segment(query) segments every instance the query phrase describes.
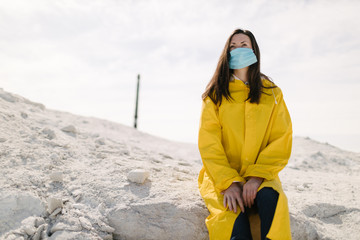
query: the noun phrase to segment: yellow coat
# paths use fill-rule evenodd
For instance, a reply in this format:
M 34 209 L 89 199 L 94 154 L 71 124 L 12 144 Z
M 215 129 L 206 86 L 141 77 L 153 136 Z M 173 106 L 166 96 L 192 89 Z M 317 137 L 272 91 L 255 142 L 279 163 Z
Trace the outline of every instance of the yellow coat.
M 240 211 L 236 214 L 223 206 L 223 196 L 221 192 L 226 189 L 235 181 L 245 181 L 251 176 L 265 178 L 259 189 L 266 187 L 271 187 L 279 193 L 279 198 L 272 225 L 266 238 L 274 240 L 284 240 L 291 239 L 290 223 L 287 199 L 283 191 L 278 174 L 286 165 L 291 154 L 292 138 L 292 126 L 290 117 L 280 88 L 262 89 L 266 94 L 262 93 L 259 104 L 246 101 L 250 89 L 240 80 L 235 80 L 229 83 L 229 89 L 234 101 L 224 99 L 220 107 L 215 105 L 210 98 L 206 98 L 203 102 L 200 125 L 198 145 L 203 163 L 198 179 L 200 192 L 210 213 L 205 222 L 208 228 L 210 240 L 230 240 L 234 223 Z M 264 86 L 272 86 L 271 81 L 263 80 Z

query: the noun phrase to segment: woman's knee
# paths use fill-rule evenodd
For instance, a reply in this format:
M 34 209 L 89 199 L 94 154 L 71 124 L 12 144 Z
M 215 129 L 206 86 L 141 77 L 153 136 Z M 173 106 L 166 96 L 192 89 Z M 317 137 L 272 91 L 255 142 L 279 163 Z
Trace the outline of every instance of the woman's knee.
M 261 204 L 261 202 L 265 202 L 267 203 L 272 202 L 277 203 L 278 197 L 279 197 L 279 193 L 272 188 L 268 187 L 264 187 L 257 193 L 256 200 L 258 202 Z

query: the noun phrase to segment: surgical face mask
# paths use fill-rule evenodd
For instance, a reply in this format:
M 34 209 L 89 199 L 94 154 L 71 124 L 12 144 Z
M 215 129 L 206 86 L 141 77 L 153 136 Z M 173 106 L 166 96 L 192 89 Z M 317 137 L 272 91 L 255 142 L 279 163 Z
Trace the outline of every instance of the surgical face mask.
M 257 58 L 252 49 L 248 48 L 236 48 L 230 52 L 230 58 L 229 65 L 230 69 L 240 69 L 251 65 L 257 62 Z

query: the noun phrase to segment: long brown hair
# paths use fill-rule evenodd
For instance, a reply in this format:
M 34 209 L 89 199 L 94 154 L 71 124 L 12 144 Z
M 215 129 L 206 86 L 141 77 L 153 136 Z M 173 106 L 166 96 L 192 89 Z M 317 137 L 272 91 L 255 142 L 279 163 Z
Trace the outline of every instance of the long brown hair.
M 248 97 L 246 100 L 250 100 L 250 103 L 259 103 L 263 87 L 264 88 L 272 88 L 276 87 L 275 85 L 271 87 L 267 87 L 263 86 L 261 79 L 264 78 L 270 80 L 266 75 L 260 72 L 260 51 L 258 45 L 254 36 L 249 30 L 236 29 L 230 36 L 226 42 L 225 46 L 219 59 L 216 70 L 212 78 L 207 86 L 205 91 L 202 95 L 202 98 L 210 97 L 211 100 L 216 104 L 221 105 L 223 96 L 228 100 L 232 99 L 229 89 L 229 84 L 231 75 L 233 72 L 233 70 L 229 68 L 230 50 L 230 44 L 232 37 L 236 34 L 245 34 L 250 38 L 253 49 L 258 61 L 255 63 L 249 66 L 248 74 L 248 78 L 249 84 L 250 89 Z

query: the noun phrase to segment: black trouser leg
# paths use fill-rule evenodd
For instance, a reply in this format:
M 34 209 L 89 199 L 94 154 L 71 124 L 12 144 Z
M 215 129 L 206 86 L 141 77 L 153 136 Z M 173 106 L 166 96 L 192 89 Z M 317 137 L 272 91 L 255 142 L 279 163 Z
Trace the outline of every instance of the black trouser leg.
M 265 187 L 260 190 L 257 194 L 255 201 L 256 206 L 255 206 L 258 210 L 259 215 L 261 224 L 261 239 L 264 240 L 266 239 L 266 236 L 270 229 L 275 212 L 277 204 L 279 194 L 273 189 L 269 187 Z M 230 240 L 252 240 L 252 237 L 250 227 L 249 219 L 247 213 L 249 209 L 245 208 L 245 213 L 240 213 L 235 222 Z
M 265 187 L 258 192 L 256 197 L 255 200 L 258 210 L 261 223 L 261 240 L 265 240 L 268 233 L 270 229 L 272 223 L 276 208 L 279 195 L 274 189 L 267 187 Z
M 244 214 L 242 211 L 235 221 L 232 233 L 231 238 L 230 240 L 252 240 L 251 232 L 250 229 L 250 225 L 246 209 Z

